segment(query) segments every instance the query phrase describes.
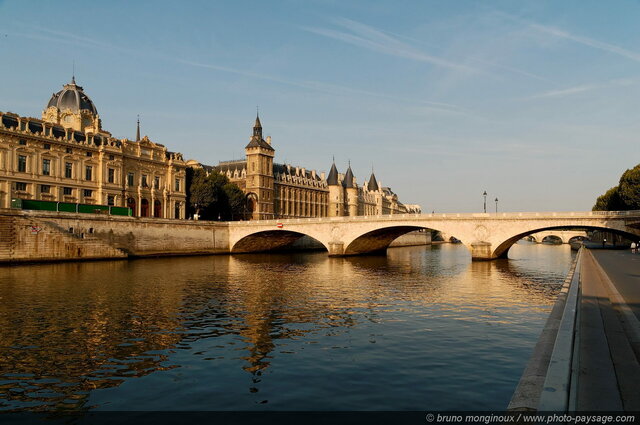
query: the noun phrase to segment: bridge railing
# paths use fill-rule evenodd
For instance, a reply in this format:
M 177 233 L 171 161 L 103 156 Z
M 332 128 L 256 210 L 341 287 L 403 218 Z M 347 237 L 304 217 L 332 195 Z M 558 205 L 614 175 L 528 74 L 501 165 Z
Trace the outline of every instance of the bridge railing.
M 352 222 L 378 220 L 381 221 L 393 221 L 397 220 L 410 221 L 416 221 L 428 219 L 490 219 L 494 218 L 503 219 L 514 219 L 559 218 L 566 217 L 568 218 L 613 217 L 617 218 L 625 216 L 632 216 L 640 219 L 640 210 L 631 210 L 629 211 L 598 211 L 576 212 L 515 212 L 493 213 L 443 213 L 421 214 L 404 214 L 372 215 L 340 217 L 319 217 L 280 219 L 260 220 L 245 222 L 245 224 L 262 225 L 275 225 L 279 223 L 292 223 L 333 222 Z

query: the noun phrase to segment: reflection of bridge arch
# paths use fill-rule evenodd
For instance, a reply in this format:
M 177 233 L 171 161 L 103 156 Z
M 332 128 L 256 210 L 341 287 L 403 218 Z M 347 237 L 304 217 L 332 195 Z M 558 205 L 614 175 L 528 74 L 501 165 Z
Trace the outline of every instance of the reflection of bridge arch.
M 292 231 L 268 230 L 250 234 L 237 241 L 231 248 L 231 253 L 265 252 L 265 251 L 280 250 L 289 248 L 293 248 L 295 243 L 305 236 L 310 238 L 328 250 L 328 248 L 319 240 L 309 235 Z
M 294 219 L 278 221 L 270 220 L 229 223 L 229 244 L 232 252 L 264 251 L 281 245 L 286 238 L 289 242 L 294 236 L 286 236 L 285 232 L 311 236 L 327 248 L 330 256 L 358 255 L 384 251 L 393 240 L 403 234 L 422 228 L 438 230 L 444 234 L 454 236 L 470 249 L 473 260 L 489 260 L 506 256 L 509 249 L 514 243 L 528 235 L 550 230 L 573 229 L 598 229 L 621 234 L 633 239 L 640 239 L 640 211 L 630 212 L 541 213 L 464 214 L 451 214 L 397 215 L 366 217 L 345 217 Z

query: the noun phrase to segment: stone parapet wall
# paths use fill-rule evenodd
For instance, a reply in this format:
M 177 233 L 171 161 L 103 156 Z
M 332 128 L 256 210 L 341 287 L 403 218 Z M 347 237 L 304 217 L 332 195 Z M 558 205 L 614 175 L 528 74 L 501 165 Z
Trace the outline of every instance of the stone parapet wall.
M 170 255 L 182 255 L 228 253 L 228 225 L 219 223 L 204 223 L 189 221 L 150 219 L 127 217 L 104 216 L 96 214 L 81 214 L 0 209 L 0 262 L 50 261 L 119 258 Z

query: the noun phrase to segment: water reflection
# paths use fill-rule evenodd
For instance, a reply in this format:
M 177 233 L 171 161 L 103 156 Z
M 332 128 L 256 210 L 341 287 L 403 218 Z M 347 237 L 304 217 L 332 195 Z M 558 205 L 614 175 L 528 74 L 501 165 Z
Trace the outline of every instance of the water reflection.
M 565 276 L 572 256 L 567 248 L 551 252 L 552 246 L 514 246 L 510 261 L 472 262 L 463 246 L 440 246 L 390 249 L 387 256 L 328 258 L 324 253 L 226 256 L 20 266 L 0 268 L 0 408 L 4 410 L 35 410 L 56 408 L 237 410 L 256 409 L 422 409 L 432 404 L 444 408 L 490 408 L 489 400 L 503 404 L 522 370 L 559 286 Z

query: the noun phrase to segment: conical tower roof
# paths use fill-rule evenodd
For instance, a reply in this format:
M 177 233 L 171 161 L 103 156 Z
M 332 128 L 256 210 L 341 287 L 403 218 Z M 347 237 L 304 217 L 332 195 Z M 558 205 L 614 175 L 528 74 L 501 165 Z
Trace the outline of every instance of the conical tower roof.
M 338 172 L 334 161 L 330 170 L 329 174 L 327 178 L 327 184 L 330 185 L 338 185 Z
M 354 177 L 350 164 L 345 174 L 345 176 L 343 182 L 343 186 L 346 188 L 352 188 L 354 187 L 353 183 Z
M 379 186 L 377 181 L 373 172 L 372 173 L 368 182 L 368 183 L 367 187 L 369 191 L 377 191 L 379 190 Z

